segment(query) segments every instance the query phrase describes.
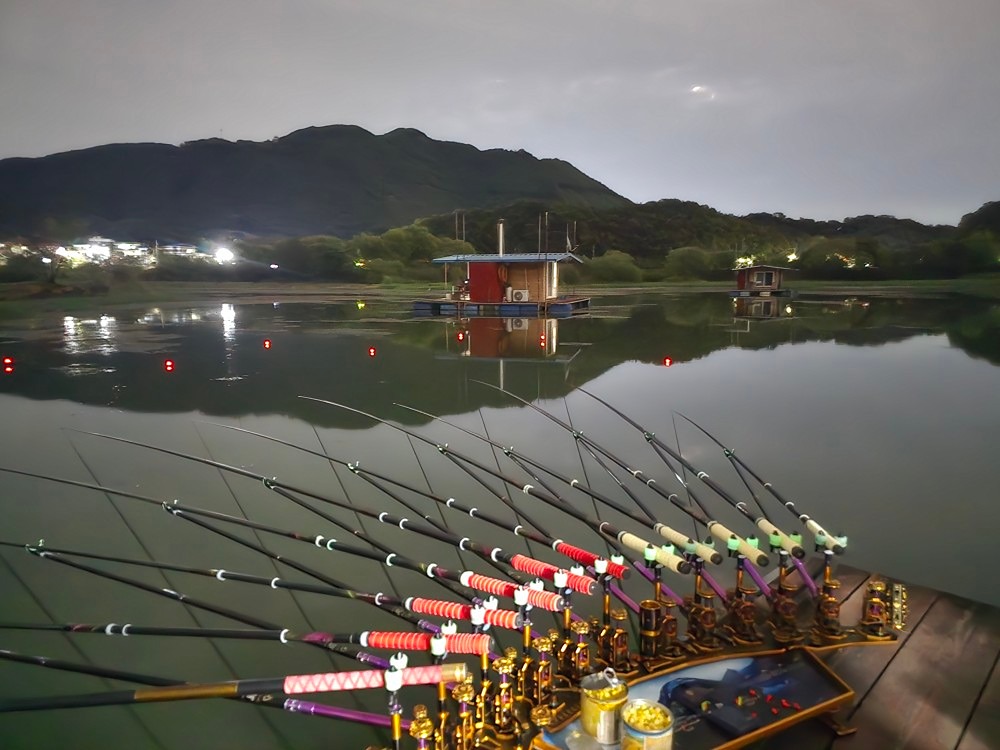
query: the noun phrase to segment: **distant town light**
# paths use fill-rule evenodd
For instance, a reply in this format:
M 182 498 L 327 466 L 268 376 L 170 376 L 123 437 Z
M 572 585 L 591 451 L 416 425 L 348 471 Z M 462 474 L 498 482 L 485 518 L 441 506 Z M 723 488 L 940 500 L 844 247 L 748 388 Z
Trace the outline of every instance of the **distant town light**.
M 356 306 L 358 310 L 362 310 L 366 308 L 366 304 L 363 300 L 359 300 L 356 302 Z
M 789 262 L 793 262 L 799 259 L 799 255 L 794 251 L 791 252 L 787 254 L 787 261 Z
M 221 247 L 215 251 L 214 256 L 217 262 L 221 264 L 230 263 L 234 261 L 236 255 L 229 248 Z
M 43 263 L 47 264 L 51 264 L 52 263 L 52 259 L 48 257 L 44 257 L 41 259 Z
M 269 267 L 272 270 L 276 270 L 280 267 L 276 264 L 272 263 Z

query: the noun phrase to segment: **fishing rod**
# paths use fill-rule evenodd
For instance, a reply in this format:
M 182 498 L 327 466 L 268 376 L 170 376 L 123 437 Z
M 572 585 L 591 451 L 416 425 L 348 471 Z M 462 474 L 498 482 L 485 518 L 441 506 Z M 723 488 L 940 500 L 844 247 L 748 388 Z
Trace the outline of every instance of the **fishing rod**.
M 349 508 L 359 514 L 384 524 L 432 538 L 455 547 L 461 551 L 470 551 L 487 562 L 504 563 L 512 568 L 499 567 L 503 573 L 513 578 L 524 586 L 532 579 L 517 575 L 528 573 L 535 577 L 551 581 L 555 573 L 560 569 L 556 566 L 524 555 L 508 553 L 499 547 L 492 547 L 467 537 L 462 537 L 449 531 L 443 531 L 433 526 L 420 524 L 404 517 L 397 516 L 387 512 L 375 512 L 352 503 L 343 503 L 331 499 L 327 501 L 338 507 Z M 576 591 L 587 594 L 593 594 L 597 582 L 589 577 L 570 574 L 568 585 Z M 269 480 L 265 480 L 264 484 L 282 496 L 292 498 L 291 493 L 279 487 L 272 487 Z M 392 497 L 396 497 L 395 493 L 385 490 Z
M 690 500 L 687 504 L 682 503 L 676 493 L 670 493 L 667 497 L 676 507 L 687 514 L 697 523 L 701 523 L 717 538 L 726 540 L 727 547 L 732 554 L 737 554 L 761 567 L 768 563 L 768 559 L 758 547 L 759 542 L 756 537 L 742 538 L 709 517 L 707 510 L 688 483 L 680 476 L 668 457 L 652 442 L 650 445 L 686 491 Z M 806 586 L 814 597 L 818 595 L 818 588 L 799 558 L 791 557 L 792 563 L 798 570 Z M 753 566 L 744 566 L 763 593 L 770 598 L 770 589 Z M 768 541 L 772 549 L 780 549 L 779 544 L 780 540 L 775 536 L 771 536 Z M 700 509 L 700 513 L 694 510 L 691 500 Z M 787 554 L 782 548 L 781 554 Z
M 266 488 L 296 504 L 310 511 L 339 528 L 366 542 L 386 555 L 393 551 L 390 547 L 376 540 L 360 529 L 350 527 L 334 517 L 293 494 L 289 491 L 277 486 L 270 480 L 264 479 L 263 483 Z M 352 510 L 357 518 L 361 513 L 384 523 L 388 523 L 389 514 L 378 514 L 361 508 L 354 503 L 337 501 L 332 498 L 326 498 L 325 502 L 340 508 Z M 513 578 L 524 586 L 530 579 L 519 577 L 519 573 L 501 565 L 480 551 L 481 547 L 474 550 L 501 572 Z M 454 595 L 468 598 L 464 592 L 451 582 L 439 579 L 438 583 L 446 588 Z M 421 532 L 437 538 L 436 534 L 441 534 L 435 526 L 424 526 Z M 409 523 L 409 519 L 398 519 L 392 524 L 403 530 L 412 530 L 403 523 Z M 390 584 L 395 590 L 395 585 L 390 579 Z M 458 536 L 455 543 L 459 547 Z
M 650 524 L 613 500 L 593 491 L 585 485 L 535 461 L 515 451 L 513 447 L 505 447 L 486 436 L 485 437 L 441 417 L 414 407 L 394 402 L 398 406 L 423 415 L 447 425 L 499 449 L 516 465 L 530 477 L 557 498 L 559 494 L 549 486 L 531 467 L 535 467 L 571 487 L 575 487 L 597 499 L 602 498 L 610 506 L 632 518 L 643 525 L 649 526 L 673 543 L 662 529 L 666 529 L 678 536 L 683 536 L 662 524 Z M 634 559 L 629 560 L 633 567 L 651 582 L 655 579 L 655 572 L 647 566 L 649 562 L 655 562 L 655 558 L 641 561 Z M 721 561 L 721 555 L 704 545 L 695 546 L 691 539 L 685 537 L 687 544 L 683 547 L 687 551 L 699 552 L 698 547 L 702 547 Z M 617 587 L 612 587 L 611 592 L 633 610 L 638 611 Z M 710 576 L 704 574 L 706 580 L 724 600 L 726 595 Z M 621 545 L 616 545 L 621 549 L 628 549 Z M 675 600 L 680 601 L 680 597 L 674 595 Z M 607 540 L 613 545 L 615 540 Z
M 199 525 L 215 534 L 235 542 L 295 569 L 332 587 L 346 591 L 350 590 L 346 584 L 324 573 L 311 568 L 286 557 L 274 553 L 261 546 L 202 521 Z M 173 506 L 151 497 L 121 490 L 115 490 L 99 485 L 13 469 L 0 466 L 0 472 L 11 473 L 82 488 L 92 489 L 151 504 L 169 511 L 171 507 L 176 508 L 181 505 L 175 502 Z M 376 597 L 370 601 L 357 597 L 363 601 L 383 609 L 424 629 L 434 629 L 438 627 L 417 618 L 407 612 L 393 612 L 393 605 L 387 603 L 387 597 Z M 245 519 L 218 514 L 215 516 L 239 525 Z M 196 519 L 190 516 L 173 513 L 176 517 L 197 523 Z M 476 603 L 481 603 L 481 600 L 472 599 Z M 199 509 L 190 509 L 193 514 Z
M 476 476 L 466 465 L 470 465 L 510 486 L 518 489 L 525 494 L 533 496 L 554 507 L 568 512 L 593 530 L 600 532 L 595 521 L 578 515 L 575 509 L 564 507 L 562 499 L 550 489 L 548 495 L 538 492 L 532 485 L 523 483 L 488 467 L 470 457 L 451 450 L 447 444 L 440 444 L 424 436 L 377 416 L 340 403 L 301 395 L 303 399 L 312 400 L 359 414 L 433 447 L 470 476 Z M 607 573 L 618 578 L 625 577 L 627 569 L 622 564 L 607 561 Z M 515 512 L 520 515 L 520 510 L 486 485 L 481 477 L 477 477 L 478 481 Z M 592 565 L 599 557 L 595 555 L 588 563 L 582 561 L 578 555 L 569 553 L 576 550 L 563 551 L 568 556 L 578 562 Z
M 761 516 L 755 516 L 743 502 L 737 500 L 703 471 L 698 470 L 678 452 L 673 450 L 655 435 L 608 402 L 583 388 L 579 388 L 580 391 L 602 404 L 638 430 L 642 432 L 643 436 L 686 489 L 690 490 L 685 482 L 679 477 L 667 458 L 667 454 L 676 460 L 686 469 L 695 473 L 697 477 L 753 523 L 766 535 L 772 550 L 780 550 L 789 554 L 792 564 L 798 571 L 805 585 L 813 597 L 818 596 L 818 588 L 801 560 L 806 554 L 801 545 L 801 535 L 797 534 L 788 535 L 779 529 L 769 520 L 761 507 Z
M 518 452 L 511 446 L 506 447 L 490 439 L 431 413 L 406 405 L 394 402 L 398 406 L 423 415 L 459 430 L 500 450 L 513 462 L 550 492 L 558 497 L 529 466 L 533 467 L 625 515 L 632 520 L 655 531 L 676 547 L 715 564 L 722 563 L 722 556 L 715 550 L 664 524 L 643 517 L 620 503 L 574 478 L 569 477 Z M 632 498 L 632 494 L 621 484 L 622 489 Z M 612 474 L 613 479 L 618 480 L 616 476 Z
M 443 455 L 466 462 L 480 470 L 512 486 L 519 487 L 524 494 L 537 498 L 550 505 L 569 514 L 586 525 L 638 552 L 644 553 L 647 547 L 652 547 L 655 551 L 657 562 L 678 573 L 686 574 L 691 571 L 691 564 L 674 553 L 655 545 L 629 532 L 620 530 L 608 523 L 592 518 L 559 498 L 546 492 L 540 492 L 530 484 L 522 485 L 512 478 L 493 470 L 472 458 L 452 450 L 445 444 L 439 444 L 432 440 L 407 429 L 371 414 L 333 401 L 300 395 L 300 398 L 326 404 L 364 416 L 409 435 L 429 445 L 433 446 Z
M 194 521 L 195 516 L 210 518 L 280 536 L 328 551 L 338 551 L 379 562 L 389 567 L 397 566 L 423 573 L 430 578 L 448 581 L 498 596 L 514 598 L 514 591 L 521 587 L 514 583 L 481 575 L 470 570 L 454 571 L 432 562 L 417 561 L 394 553 L 383 556 L 356 546 L 347 544 L 321 534 L 311 534 L 288 530 L 215 511 L 187 506 L 175 500 L 169 503 L 111 488 L 0 467 L 0 470 L 98 490 L 121 496 L 154 503 L 176 517 Z M 527 588 L 529 605 L 552 611 L 561 611 L 564 606 L 563 597 L 556 593 Z M 245 540 L 238 540 L 242 544 L 254 546 Z
M 505 496 L 490 486 L 486 480 L 463 463 L 449 456 L 454 464 L 511 510 L 517 518 L 531 525 L 543 538 L 536 540 L 555 550 L 565 544 L 560 540 L 553 539 L 540 523 L 521 508 L 517 507 L 510 498 Z M 618 586 L 607 579 L 609 565 L 621 566 L 618 562 L 599 558 L 594 554 L 592 564 L 585 567 L 586 571 L 600 577 L 607 593 L 612 594 L 627 607 L 638 614 L 639 606 Z M 558 575 L 561 584 L 577 591 L 582 590 L 574 584 L 574 579 L 579 579 L 583 572 L 577 573 L 573 570 L 561 570 L 557 566 L 535 560 L 534 565 L 546 566 L 547 570 L 537 570 L 538 577 L 554 581 Z M 447 507 L 466 512 L 452 498 L 445 502 Z M 597 581 L 590 576 L 583 576 L 584 580 L 595 584 L 588 590 L 581 593 L 594 593 Z M 479 514 L 474 507 L 468 510 L 469 517 L 488 520 Z M 411 435 L 406 435 L 416 460 L 420 464 Z M 519 523 L 513 530 L 516 535 L 525 528 Z M 580 557 L 575 555 L 570 558 L 580 564 Z M 602 573 L 595 570 L 595 565 L 602 567 Z M 573 619 L 581 619 L 576 613 L 572 613 Z M 622 577 L 629 571 L 624 570 Z M 403 405 L 396 404 L 405 408 L 410 408 Z
M 690 505 L 683 502 L 675 493 L 669 500 L 672 504 L 695 521 L 711 531 L 718 523 Z M 750 565 L 745 568 L 761 592 L 769 599 L 771 598 L 771 587 L 762 576 L 755 565 Z M 743 555 L 742 550 L 734 539 L 730 539 L 728 550 L 734 554 Z M 753 544 L 759 543 L 755 536 L 745 541 L 750 550 L 756 549 Z
M 287 628 L 275 629 L 243 629 L 149 626 L 109 622 L 100 624 L 72 623 L 45 624 L 0 622 L 0 630 L 19 630 L 39 632 L 62 632 L 76 634 L 96 634 L 129 637 L 136 636 L 185 637 L 272 641 L 284 644 L 297 642 L 327 646 L 331 644 L 346 644 L 382 650 L 409 651 L 475 655 L 490 654 L 493 647 L 493 637 L 484 633 L 431 634 L 408 631 L 360 631 L 349 633 L 337 633 L 318 631 L 300 633 Z
M 262 481 L 265 487 L 349 533 L 388 555 L 392 550 L 359 529 L 348 526 L 330 514 L 289 493 L 290 490 L 322 502 L 351 510 L 357 517 L 359 509 L 351 502 L 339 502 L 329 497 L 308 492 L 290 485 L 284 485 L 278 482 L 276 477 L 268 479 L 259 474 L 251 477 Z M 171 455 L 212 466 L 222 471 L 229 471 L 245 477 L 253 473 L 217 461 L 154 446 L 96 433 L 77 431 L 83 434 L 126 442 L 146 449 Z M 495 561 L 485 557 L 488 563 L 503 573 L 513 578 L 523 585 L 530 582 L 518 573 L 513 573 Z M 437 578 L 437 583 L 450 591 L 453 595 L 468 598 L 466 594 L 449 581 Z M 408 509 L 417 510 L 402 498 L 389 493 L 395 499 Z M 429 524 L 437 528 L 444 528 L 429 517 L 424 515 Z M 390 585 L 394 587 L 394 583 L 390 579 Z
M 522 616 L 516 611 L 499 609 L 481 604 L 472 605 L 456 602 L 418 597 L 400 598 L 379 592 L 373 593 L 354 590 L 348 588 L 289 581 L 276 577 L 269 577 L 216 568 L 202 568 L 157 561 L 147 561 L 89 552 L 48 547 L 42 544 L 29 545 L 0 541 L 0 546 L 27 549 L 33 546 L 41 550 L 51 553 L 190 574 L 214 579 L 221 582 L 234 581 L 277 589 L 305 592 L 356 600 L 376 606 L 433 634 L 441 633 L 440 627 L 419 618 L 415 614 L 424 614 L 456 620 L 471 621 L 475 610 L 482 610 L 480 615 L 486 624 L 513 630 L 520 629 L 524 624 Z
M 671 494 L 660 488 L 657 484 L 655 479 L 641 479 L 643 472 L 632 468 L 609 451 L 603 448 L 555 416 L 534 404 L 507 390 L 486 382 L 477 380 L 476 382 L 505 394 L 540 413 L 570 433 L 578 441 L 584 441 L 603 454 L 611 461 L 630 474 L 637 480 L 642 482 L 656 493 L 669 500 Z M 753 547 L 742 538 L 721 524 L 714 524 L 712 528 L 712 534 L 728 545 L 733 537 L 737 540 L 739 552 L 756 564 L 763 565 L 768 564 L 768 559 L 760 550 Z
M 628 496 L 641 511 L 649 522 L 655 522 L 656 518 L 655 514 L 638 495 L 630 490 L 621 479 L 594 450 L 586 441 L 574 441 L 581 464 L 581 468 L 585 467 L 581 451 L 582 447 L 591 458 L 614 482 L 617 487 Z M 573 433 L 578 432 L 573 424 L 572 417 L 565 397 L 562 398 L 563 405 L 567 412 L 568 426 Z
M 506 521 L 476 507 L 465 506 L 454 498 L 444 498 L 431 492 L 425 491 L 361 466 L 359 462 L 345 462 L 327 455 L 266 434 L 231 425 L 215 424 L 215 426 L 268 440 L 321 457 L 345 466 L 355 475 L 368 480 L 372 478 L 391 484 L 433 501 L 444 507 L 451 509 L 503 529 L 528 540 L 545 546 L 582 565 L 590 566 L 603 556 L 569 544 L 542 531 L 536 526 L 532 529 L 522 524 L 511 525 Z M 628 568 L 612 561 L 608 565 L 608 573 L 618 578 L 627 578 L 630 572 Z
M 448 456 L 456 466 L 484 488 L 488 492 L 513 511 L 517 517 L 532 524 L 537 529 L 543 533 L 547 533 L 520 508 L 515 505 L 511 500 L 496 490 L 481 476 L 464 463 L 451 456 Z M 561 500 L 559 493 L 534 472 L 508 454 L 509 459 L 552 496 Z M 618 541 L 610 539 L 603 540 L 620 554 L 627 548 Z M 394 401 L 394 405 L 437 419 L 435 415 Z M 468 430 L 441 419 L 440 421 L 462 431 L 481 439 L 483 438 Z M 621 600 L 623 592 L 616 588 L 616 596 Z M 503 450 L 502 446 L 486 441 L 494 447 L 499 447 Z M 497 470 L 501 469 L 497 463 Z M 497 460 L 494 452 L 494 460 Z
M 101 569 L 70 559 L 58 553 L 50 551 L 40 546 L 27 545 L 22 547 L 29 553 L 42 559 L 54 562 L 163 597 L 246 624 L 261 630 L 280 630 L 281 628 L 274 623 L 193 597 L 176 590 L 154 586 L 139 580 Z M 371 663 L 381 666 L 387 666 L 388 662 L 380 657 L 353 649 L 341 644 L 331 643 L 326 645 L 315 643 L 313 645 L 351 658 L 366 663 Z
M 702 580 L 707 581 L 723 602 L 727 600 L 726 593 L 708 573 L 704 571 L 703 558 L 695 552 L 709 552 L 708 559 L 714 559 L 714 551 L 703 545 L 700 550 L 694 541 L 664 524 L 648 522 L 655 521 L 648 513 L 648 508 L 621 483 L 618 477 L 606 467 L 588 447 L 588 452 L 598 461 L 616 483 L 644 512 L 649 521 L 642 517 L 634 515 L 630 510 L 611 501 L 610 506 L 628 515 L 642 525 L 650 526 L 668 541 L 665 548 L 673 551 L 675 540 L 684 549 L 689 561 L 693 563 L 695 580 L 694 588 L 696 594 L 692 602 L 698 598 Z M 647 547 L 642 563 L 633 559 L 629 561 L 653 586 L 653 600 L 658 602 L 662 600 L 664 592 L 676 604 L 683 615 L 687 618 L 690 625 L 694 616 L 690 606 L 684 603 L 685 599 L 679 596 L 663 582 L 661 567 L 656 561 L 651 549 Z M 597 496 L 593 494 L 589 486 L 590 481 L 588 476 L 579 441 L 574 441 L 585 481 L 584 485 L 577 481 L 562 479 L 571 489 L 577 487 L 582 491 L 590 494 L 595 514 L 597 513 L 596 502 Z M 569 422 L 572 428 L 572 416 L 563 398 Z M 605 498 L 605 504 L 609 504 L 610 498 Z
M 172 686 L 189 684 L 180 680 L 74 662 L 37 655 L 31 655 L 0 649 L 0 659 L 51 669 L 154 686 Z M 256 706 L 353 722 L 381 728 L 390 728 L 392 724 L 391 717 L 358 710 L 294 699 L 279 701 L 273 700 L 273 694 L 253 694 L 233 699 Z M 408 731 L 411 720 L 402 721 L 402 728 Z
M 463 663 L 444 664 L 396 669 L 290 675 L 272 678 L 255 678 L 209 683 L 190 683 L 76 695 L 0 699 L 0 713 L 24 711 L 116 705 L 131 705 L 144 703 L 216 698 L 239 698 L 271 693 L 276 694 L 291 695 L 371 689 L 383 687 L 394 693 L 404 686 L 423 685 L 464 681 L 468 675 L 468 667 Z
M 795 558 L 800 559 L 806 555 L 800 543 L 783 532 L 767 519 L 763 511 L 757 517 L 752 513 L 745 503 L 735 498 L 724 488 L 716 482 L 705 472 L 699 469 L 646 428 L 605 400 L 583 388 L 578 388 L 579 391 L 600 403 L 643 434 L 644 439 L 674 459 L 754 524 L 758 529 L 768 537 L 772 547 L 781 547 Z
M 843 554 L 846 547 L 846 536 L 835 536 L 829 533 L 817 522 L 807 515 L 796 510 L 794 502 L 787 500 L 775 489 L 771 483 L 764 480 L 731 449 L 726 446 L 706 429 L 687 416 L 680 412 L 675 412 L 680 416 L 694 426 L 723 450 L 724 454 L 734 466 L 741 467 L 777 500 L 793 514 L 815 536 L 816 544 L 832 551 L 836 554 Z
M 514 599 L 517 590 L 527 590 L 529 604 L 550 611 L 561 611 L 564 607 L 563 597 L 556 593 L 523 586 L 507 581 L 482 575 L 470 570 L 455 571 L 431 562 L 418 561 L 392 552 L 384 557 L 377 553 L 344 543 L 321 534 L 309 535 L 280 529 L 246 519 L 240 519 L 213 511 L 185 509 L 175 503 L 164 507 L 168 512 L 188 520 L 194 520 L 189 514 L 214 518 L 247 527 L 254 528 L 301 542 L 329 551 L 337 551 L 382 563 L 388 567 L 399 567 L 422 573 L 430 578 L 456 583 L 475 590 Z
M 416 524 L 409 519 L 382 512 L 369 510 L 350 502 L 340 501 L 279 480 L 275 477 L 269 478 L 251 471 L 210 459 L 101 433 L 83 432 L 89 435 L 117 441 L 200 463 L 260 481 L 270 490 L 301 505 L 301 501 L 290 494 L 292 492 L 364 515 L 385 524 L 431 537 L 452 545 L 461 550 L 471 551 L 496 567 L 501 561 L 515 570 L 500 566 L 499 570 L 513 578 L 522 586 L 530 581 L 519 574 L 526 574 L 552 581 L 558 567 L 523 555 L 508 553 L 499 548 L 486 545 L 450 532 L 439 523 L 431 523 L 431 517 L 423 513 L 421 517 L 429 522 L 427 526 Z M 569 574 L 568 586 L 582 593 L 592 594 L 597 581 L 587 577 Z M 405 506 L 412 509 L 398 494 L 369 479 L 377 488 Z M 337 461 L 326 454 L 282 441 L 276 441 L 332 461 Z M 386 556 L 392 554 L 388 548 L 378 544 L 358 530 L 348 531 L 382 549 Z M 342 524 L 310 505 L 303 506 L 344 528 Z M 356 474 L 356 464 L 338 461 Z M 432 496 L 404 484 L 404 488 L 422 495 Z M 217 426 L 244 432 L 249 431 L 224 425 Z M 249 433 L 262 437 L 269 437 L 256 433 Z
M 468 549 L 504 575 L 508 576 L 522 585 L 528 585 L 534 578 L 525 575 L 523 567 L 505 560 L 506 566 L 493 555 L 494 549 L 485 547 L 481 544 L 468 539 L 468 547 L 462 546 L 463 538 L 450 532 L 446 521 L 439 523 L 426 514 L 420 514 L 429 524 L 418 532 L 454 546 L 460 551 Z M 327 457 L 336 478 L 345 496 L 345 501 L 338 501 L 328 495 L 322 498 L 323 502 L 352 511 L 360 524 L 360 515 L 365 515 L 383 523 L 390 523 L 403 530 L 417 530 L 407 518 L 392 522 L 383 519 L 386 513 L 376 513 L 362 508 L 352 501 L 336 469 L 335 461 Z M 264 486 L 295 503 L 316 513 L 322 517 L 332 520 L 328 515 L 271 481 L 264 479 Z M 397 493 L 371 480 L 365 479 L 383 493 L 410 511 L 419 512 L 415 507 Z M 387 554 L 391 549 L 379 544 L 359 531 L 348 530 Z M 313 428 L 321 447 L 325 449 L 314 425 Z M 419 466 L 419 459 L 413 452 Z M 421 465 L 421 472 L 426 476 Z M 344 528 L 343 524 L 336 524 Z M 446 539 L 440 535 L 447 535 Z

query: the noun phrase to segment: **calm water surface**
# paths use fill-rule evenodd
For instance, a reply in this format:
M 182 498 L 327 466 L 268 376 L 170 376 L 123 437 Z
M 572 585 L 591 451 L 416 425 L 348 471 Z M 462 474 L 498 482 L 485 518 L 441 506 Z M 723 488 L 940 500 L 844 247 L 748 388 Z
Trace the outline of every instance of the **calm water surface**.
M 558 425 L 478 381 L 501 385 L 558 416 L 673 490 L 677 485 L 637 432 L 579 390 L 581 386 L 613 403 L 738 493 L 742 488 L 718 447 L 672 413 L 680 410 L 714 433 L 766 479 L 831 530 L 848 534 L 850 565 L 1000 605 L 1000 586 L 991 572 L 999 521 L 997 444 L 1000 440 L 1000 310 L 995 303 L 963 299 L 798 299 L 769 319 L 737 318 L 725 295 L 603 297 L 590 316 L 565 320 L 459 321 L 411 318 L 405 303 L 374 299 L 331 304 L 228 304 L 65 318 L 60 324 L 0 329 L 0 353 L 14 359 L 14 372 L 0 375 L 0 464 L 242 515 L 286 529 L 344 537 L 345 533 L 251 481 L 207 466 L 87 434 L 105 433 L 207 457 L 334 495 L 368 508 L 413 514 L 356 478 L 316 457 L 221 426 L 232 425 L 294 442 L 514 519 L 496 498 L 429 447 L 368 419 L 300 396 L 333 400 L 376 414 L 496 466 L 491 449 L 462 432 L 395 405 L 400 402 L 442 416 L 612 493 L 615 483 Z M 58 547 L 304 580 L 304 576 L 151 505 L 7 473 L 0 478 L 0 541 Z M 297 747 L 364 746 L 372 735 L 348 725 L 215 701 L 0 716 L 1 747 Z M 0 648 L 195 681 L 356 668 L 305 647 L 258 643 L 0 631 Z M 8 622 L 97 622 L 234 627 L 231 621 L 3 546 L 0 550 L 0 620 Z M 92 564 L 301 630 L 398 629 L 392 618 L 358 603 L 107 563 Z M 452 598 L 425 577 L 248 530 L 236 534 L 335 575 L 359 590 Z M 0 696 L 82 693 L 123 688 L 123 684 L 0 661 Z M 452 549 L 331 507 L 329 514 L 413 558 L 490 572 Z M 550 554 L 478 522 L 408 497 L 461 534 L 555 561 Z M 530 505 L 547 531 L 596 549 L 601 544 L 591 532 L 553 510 Z M 747 535 L 751 528 L 720 500 L 706 498 L 717 516 Z M 385 695 L 331 697 L 330 702 L 382 710 Z M 650 494 L 666 522 L 694 534 L 690 520 Z M 789 530 L 795 520 L 773 502 L 771 516 Z M 601 517 L 631 529 L 616 513 L 599 509 Z M 503 473 L 523 476 L 500 456 Z

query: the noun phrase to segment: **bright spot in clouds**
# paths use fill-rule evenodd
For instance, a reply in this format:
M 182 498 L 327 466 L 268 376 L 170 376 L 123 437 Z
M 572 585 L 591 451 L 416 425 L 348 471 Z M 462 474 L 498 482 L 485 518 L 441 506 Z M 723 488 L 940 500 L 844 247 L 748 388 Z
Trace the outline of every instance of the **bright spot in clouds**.
M 693 85 L 688 91 L 700 99 L 705 99 L 710 101 L 715 99 L 717 94 L 708 87 L 701 85 Z

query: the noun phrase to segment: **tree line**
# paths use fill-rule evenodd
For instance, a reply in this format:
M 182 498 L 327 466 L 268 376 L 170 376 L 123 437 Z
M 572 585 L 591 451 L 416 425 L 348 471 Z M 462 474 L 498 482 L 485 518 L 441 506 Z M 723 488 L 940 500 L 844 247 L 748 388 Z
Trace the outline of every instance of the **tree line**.
M 348 239 L 324 235 L 269 240 L 248 238 L 231 241 L 238 262 L 226 265 L 163 254 L 156 266 L 145 270 L 116 268 L 104 272 L 121 278 L 138 276 L 152 280 L 213 281 L 317 280 L 352 283 L 434 282 L 443 280 L 443 269 L 429 262 L 436 257 L 477 252 L 497 252 L 497 216 L 504 216 L 506 250 L 510 252 L 572 251 L 585 260 L 583 264 L 566 264 L 560 272 L 564 284 L 654 282 L 691 279 L 728 280 L 735 266 L 756 262 L 799 270 L 801 278 L 852 280 L 948 278 L 1000 270 L 1000 204 L 989 204 L 964 218 L 958 227 L 931 227 L 892 217 L 859 217 L 836 223 L 789 219 L 780 214 L 758 214 L 737 218 L 691 202 L 668 200 L 625 208 L 599 209 L 565 206 L 553 211 L 538 203 L 521 202 L 499 210 L 459 212 L 437 216 L 378 234 L 362 233 Z M 0 267 L 0 281 L 21 280 L 55 270 L 15 259 Z M 452 284 L 465 269 L 449 266 Z

